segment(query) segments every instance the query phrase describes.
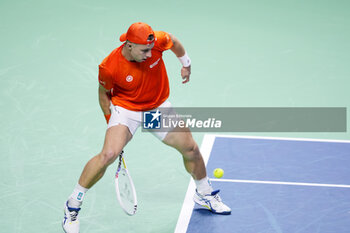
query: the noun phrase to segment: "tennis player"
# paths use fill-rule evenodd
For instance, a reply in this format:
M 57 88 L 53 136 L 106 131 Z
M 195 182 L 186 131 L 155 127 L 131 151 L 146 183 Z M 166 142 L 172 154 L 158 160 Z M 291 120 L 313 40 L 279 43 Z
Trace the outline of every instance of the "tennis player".
M 138 22 L 131 25 L 127 32 L 120 36 L 120 41 L 124 43 L 109 54 L 99 66 L 99 103 L 106 119 L 108 126 L 102 151 L 87 163 L 74 190 L 66 202 L 64 211 L 63 228 L 66 233 L 78 233 L 80 225 L 78 216 L 85 194 L 104 174 L 108 166 L 116 160 L 121 151 L 132 138 L 135 132 L 142 122 L 142 112 L 155 109 L 159 107 L 166 107 L 171 108 L 171 103 L 167 100 L 169 96 L 169 84 L 166 69 L 162 57 L 163 52 L 170 49 L 179 59 L 182 65 L 181 74 L 184 83 L 189 82 L 191 71 L 191 61 L 180 41 L 174 36 L 163 31 L 153 31 L 151 27 L 145 23 Z M 166 144 L 176 149 L 182 154 L 186 170 L 190 173 L 194 180 L 197 188 L 194 198 L 195 202 L 207 208 L 214 213 L 221 214 L 231 214 L 231 209 L 223 203 L 218 194 L 219 190 L 214 191 L 207 176 L 204 162 L 201 153 L 188 128 L 179 128 L 168 132 L 153 132 L 156 136 Z

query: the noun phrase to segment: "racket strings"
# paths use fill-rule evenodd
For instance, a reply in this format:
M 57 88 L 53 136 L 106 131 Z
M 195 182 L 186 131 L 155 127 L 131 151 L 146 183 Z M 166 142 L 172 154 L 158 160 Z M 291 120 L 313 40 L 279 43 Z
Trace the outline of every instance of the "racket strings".
M 131 194 L 131 191 L 127 185 L 126 183 L 124 189 L 126 194 L 126 198 L 129 202 L 133 202 L 133 198 Z
M 124 174 L 125 170 L 124 172 L 123 170 L 121 178 L 121 182 L 125 182 L 121 185 L 121 187 L 123 191 L 121 194 L 122 197 L 126 199 L 131 203 L 133 203 L 134 200 L 132 194 L 132 190 L 131 192 L 129 181 L 125 173 Z

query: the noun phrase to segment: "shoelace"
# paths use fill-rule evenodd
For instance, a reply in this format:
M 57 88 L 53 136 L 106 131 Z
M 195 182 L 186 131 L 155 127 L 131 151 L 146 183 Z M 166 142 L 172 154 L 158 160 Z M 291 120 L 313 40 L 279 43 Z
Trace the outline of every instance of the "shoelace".
M 213 198 L 211 199 L 214 199 L 219 202 L 221 202 L 221 199 L 219 195 L 220 190 L 216 190 L 212 192 L 211 195 L 208 195 Z
M 214 199 L 215 199 L 219 202 L 221 202 L 222 201 L 219 195 L 217 193 L 215 196 L 214 194 Z
M 78 215 L 78 211 L 71 211 L 70 213 L 71 221 L 76 221 Z
M 80 210 L 80 208 L 72 208 L 68 206 L 68 200 L 66 203 L 66 206 L 68 209 L 71 221 L 76 221 L 77 219 L 78 213 Z
M 213 198 L 214 199 L 218 201 L 219 202 L 221 202 L 221 199 L 219 195 L 217 194 L 221 191 L 220 190 L 216 190 L 212 192 L 211 195 Z
M 203 195 L 203 197 L 201 198 L 212 200 L 214 199 L 219 202 L 223 202 L 222 201 L 219 195 L 218 194 L 220 190 L 216 190 L 211 193 L 212 194 L 207 195 Z

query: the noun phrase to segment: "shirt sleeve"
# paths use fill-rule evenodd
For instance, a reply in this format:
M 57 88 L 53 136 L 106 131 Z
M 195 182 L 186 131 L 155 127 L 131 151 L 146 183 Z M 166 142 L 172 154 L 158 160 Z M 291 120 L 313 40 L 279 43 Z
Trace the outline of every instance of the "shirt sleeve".
M 161 31 L 154 31 L 156 39 L 155 46 L 155 47 L 160 50 L 163 51 L 170 49 L 173 45 L 173 43 L 171 39 L 169 34 L 167 32 Z
M 109 90 L 113 88 L 113 79 L 111 74 L 107 68 L 101 65 L 99 65 L 99 71 L 98 80 L 101 85 L 106 89 Z

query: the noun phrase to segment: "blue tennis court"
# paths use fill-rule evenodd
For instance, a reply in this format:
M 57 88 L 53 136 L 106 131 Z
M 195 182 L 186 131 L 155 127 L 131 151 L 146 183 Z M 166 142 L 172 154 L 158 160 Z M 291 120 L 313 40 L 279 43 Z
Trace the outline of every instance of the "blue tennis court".
M 221 197 L 232 208 L 232 214 L 228 216 L 213 215 L 207 210 L 193 204 L 192 200 L 194 185 L 191 180 L 175 232 L 180 233 L 211 232 L 268 233 L 275 232 L 326 233 L 342 233 L 349 232 L 350 226 L 350 141 L 334 141 L 303 139 L 266 138 L 206 135 L 202 144 L 203 155 L 207 162 L 207 169 L 214 188 L 222 190 Z M 212 171 L 219 167 L 224 169 L 225 173 L 223 179 L 213 179 Z

